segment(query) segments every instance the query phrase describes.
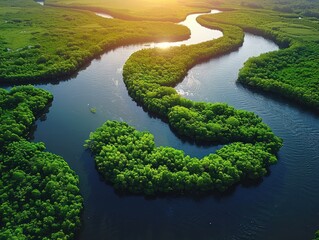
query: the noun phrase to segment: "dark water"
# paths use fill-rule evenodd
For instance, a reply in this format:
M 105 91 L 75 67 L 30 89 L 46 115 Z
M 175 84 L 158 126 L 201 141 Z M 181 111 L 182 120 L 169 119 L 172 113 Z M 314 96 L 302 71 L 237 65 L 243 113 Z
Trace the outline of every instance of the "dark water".
M 122 67 L 128 57 L 134 52 L 140 49 L 143 45 L 118 48 L 103 55 L 100 59 L 92 61 L 91 65 L 82 71 L 74 78 L 57 84 L 36 85 L 52 92 L 55 98 L 45 121 L 38 121 L 34 140 L 45 142 L 48 150 L 64 157 L 80 177 L 80 186 L 84 199 L 83 228 L 79 235 L 79 240 L 94 239 L 144 239 L 276 239 L 311 239 L 315 230 L 319 227 L 319 179 L 316 175 L 319 170 L 319 117 L 282 101 L 251 92 L 235 83 L 238 70 L 249 57 L 277 49 L 275 43 L 246 33 L 244 46 L 238 51 L 195 67 L 191 70 L 185 82 L 176 88 L 193 100 L 226 102 L 238 108 L 253 111 L 261 116 L 266 123 L 270 125 L 276 134 L 284 139 L 284 146 L 280 152 L 278 164 L 271 167 L 271 173 L 257 186 L 238 186 L 231 192 L 223 196 L 213 195 L 199 198 L 181 197 L 165 197 L 154 199 L 146 199 L 141 196 L 120 196 L 113 192 L 113 188 L 102 181 L 95 169 L 93 157 L 82 146 L 88 135 L 108 119 L 123 120 L 140 130 L 147 130 L 154 134 L 157 145 L 171 146 L 185 151 L 190 155 L 199 157 L 215 151 L 216 147 L 199 147 L 180 141 L 170 130 L 166 124 L 157 119 L 151 118 L 129 97 L 122 79 Z M 97 109 L 96 115 L 90 112 L 91 106 Z

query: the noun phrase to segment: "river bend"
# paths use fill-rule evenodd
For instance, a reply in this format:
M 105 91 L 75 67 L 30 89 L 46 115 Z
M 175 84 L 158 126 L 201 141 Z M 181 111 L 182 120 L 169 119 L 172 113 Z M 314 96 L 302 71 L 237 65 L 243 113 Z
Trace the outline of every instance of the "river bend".
M 114 240 L 139 239 L 183 239 L 187 240 L 204 239 L 311 239 L 315 230 L 319 227 L 319 178 L 315 176 L 319 170 L 319 117 L 302 109 L 296 107 L 278 98 L 274 98 L 249 91 L 236 83 L 238 71 L 249 57 L 279 49 L 275 43 L 260 37 L 245 33 L 244 44 L 239 50 L 196 66 L 190 70 L 184 81 L 176 87 L 180 94 L 194 100 L 228 103 L 237 108 L 255 112 L 271 127 L 276 134 L 284 139 L 284 146 L 279 153 L 279 163 L 271 168 L 271 174 L 260 183 L 255 185 L 240 185 L 226 195 L 197 198 L 181 197 L 166 197 L 154 199 L 146 199 L 141 196 L 120 196 L 115 193 L 112 187 L 104 183 L 95 169 L 93 157 L 83 147 L 84 140 L 88 138 L 89 132 L 93 131 L 107 120 L 124 120 L 139 130 L 147 130 L 154 134 L 157 145 L 170 146 L 183 150 L 192 156 L 202 157 L 216 150 L 218 146 L 197 146 L 187 142 L 183 142 L 174 135 L 166 124 L 158 119 L 152 118 L 129 97 L 122 78 L 122 68 L 125 62 L 132 53 L 146 47 L 165 47 L 178 44 L 193 44 L 222 36 L 220 32 L 201 27 L 195 20 L 198 14 L 191 14 L 183 24 L 192 28 L 192 39 L 182 43 L 143 44 L 120 47 L 104 54 L 98 59 L 93 60 L 90 65 L 71 78 L 56 84 L 39 84 L 35 86 L 48 90 L 54 94 L 54 101 L 45 119 L 37 120 L 37 128 L 34 134 L 34 141 L 44 141 L 48 151 L 61 155 L 80 177 L 80 187 L 84 199 L 83 228 L 78 236 L 79 240 L 110 239 Z M 96 115 L 90 112 L 91 107 L 96 107 Z M 202 32 L 195 34 L 197 30 Z

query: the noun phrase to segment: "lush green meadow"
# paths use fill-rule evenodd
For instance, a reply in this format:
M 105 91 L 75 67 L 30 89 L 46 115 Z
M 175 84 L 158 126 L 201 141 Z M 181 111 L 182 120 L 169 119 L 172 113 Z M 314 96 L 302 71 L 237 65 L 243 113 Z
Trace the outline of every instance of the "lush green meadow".
M 0 1 L 0 28 L 1 32 L 0 43 L 0 82 L 19 83 L 25 81 L 32 82 L 53 80 L 76 72 L 79 68 L 104 52 L 117 46 L 133 43 L 152 41 L 168 41 L 185 39 L 190 35 L 189 31 L 186 27 L 177 25 L 171 23 L 155 22 L 133 22 L 111 19 L 105 19 L 97 16 L 93 13 L 77 10 L 72 10 L 59 8 L 43 7 L 31 0 L 23 1 L 16 0 L 12 1 Z
M 206 0 L 184 0 L 180 1 L 174 0 L 162 0 L 158 1 L 148 0 L 132 0 L 128 1 L 106 0 L 46 0 L 46 4 L 57 6 L 85 9 L 109 13 L 119 18 L 141 20 L 162 20 L 175 22 L 184 19 L 187 14 L 194 12 L 203 12 L 214 8 L 226 10 L 234 9 L 267 10 L 273 10 L 280 13 L 292 13 L 307 17 L 319 17 L 319 1 L 301 0 L 286 1 L 270 0 L 216 0 L 212 1 Z
M 46 0 L 46 4 L 57 6 L 85 9 L 95 11 L 108 13 L 115 17 L 130 20 L 148 20 L 165 21 L 178 22 L 184 19 L 189 13 L 198 12 L 207 12 L 211 10 L 211 4 L 206 0 L 185 0 L 181 1 L 177 0 L 162 0 L 158 1 L 148 0 L 131 0 L 127 1 L 109 0 Z

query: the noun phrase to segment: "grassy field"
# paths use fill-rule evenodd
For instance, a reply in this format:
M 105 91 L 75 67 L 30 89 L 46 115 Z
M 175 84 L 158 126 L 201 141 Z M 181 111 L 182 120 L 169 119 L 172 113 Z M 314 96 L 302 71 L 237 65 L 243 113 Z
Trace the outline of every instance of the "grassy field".
M 184 19 L 187 14 L 195 12 L 207 12 L 211 9 L 211 5 L 208 0 L 162 0 L 158 1 L 148 0 L 131 0 L 127 1 L 109 0 L 47 0 L 46 4 L 57 6 L 61 6 L 84 9 L 108 13 L 116 17 L 125 19 L 136 20 L 148 20 L 167 21 L 178 22 Z
M 92 13 L 86 11 L 47 7 L 43 7 L 31 0 L 24 1 L 18 0 L 0 2 L 0 29 L 1 33 L 0 40 L 0 59 L 0 82 L 20 82 L 25 81 L 34 82 L 38 80 L 43 81 L 60 77 L 76 72 L 81 66 L 87 63 L 93 58 L 106 51 L 117 46 L 148 41 L 158 41 L 179 40 L 188 38 L 190 33 L 186 27 L 165 22 L 128 21 L 112 19 L 106 19 L 99 17 Z
M 288 0 L 284 2 L 276 0 L 225 0 L 179 0 L 160 0 L 156 1 L 152 0 L 132 0 L 128 1 L 108 0 L 46 0 L 46 4 L 57 6 L 63 6 L 77 8 L 87 9 L 109 13 L 119 18 L 141 20 L 141 19 L 156 20 L 181 21 L 188 13 L 209 10 L 212 8 L 229 9 L 260 9 L 274 10 L 283 13 L 294 13 L 301 16 L 314 17 L 319 17 L 319 1 L 299 0 Z

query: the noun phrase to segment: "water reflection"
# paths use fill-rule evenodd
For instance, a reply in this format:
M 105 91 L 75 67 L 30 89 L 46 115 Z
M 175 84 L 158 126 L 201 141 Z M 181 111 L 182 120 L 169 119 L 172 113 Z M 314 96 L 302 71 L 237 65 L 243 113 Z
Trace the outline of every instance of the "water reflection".
M 45 3 L 45 1 L 43 0 L 35 0 L 35 2 L 43 6 Z
M 203 13 L 198 13 L 200 14 L 192 14 L 187 16 L 185 20 L 177 24 L 182 25 L 187 27 L 190 29 L 191 35 L 189 39 L 181 41 L 175 42 L 168 42 L 150 43 L 144 44 L 144 48 L 151 48 L 155 47 L 162 48 L 167 48 L 175 46 L 188 45 L 196 44 L 199 43 L 219 38 L 223 36 L 223 34 L 221 31 L 217 30 L 210 29 L 202 26 L 197 23 L 196 18 L 201 15 L 203 15 Z M 112 16 L 104 13 L 100 13 L 96 12 L 95 15 L 105 18 L 109 18 L 107 19 L 113 18 Z M 211 10 L 210 14 L 216 14 L 221 12 L 222 11 L 216 10 Z
M 187 16 L 185 20 L 179 23 L 179 25 L 181 25 L 185 26 L 189 28 L 191 32 L 191 35 L 189 39 L 183 41 L 175 42 L 170 42 L 152 43 L 151 46 L 152 47 L 166 48 L 174 46 L 179 46 L 184 44 L 187 45 L 197 44 L 203 42 L 219 38 L 223 36 L 223 34 L 221 31 L 217 30 L 210 29 L 202 26 L 197 23 L 196 18 L 201 15 L 204 15 L 202 14 L 192 14 Z M 216 14 L 221 12 L 217 10 L 211 10 L 210 14 Z
M 113 17 L 111 15 L 103 13 L 96 13 L 98 12 L 94 13 L 98 16 L 109 19 L 112 19 Z

